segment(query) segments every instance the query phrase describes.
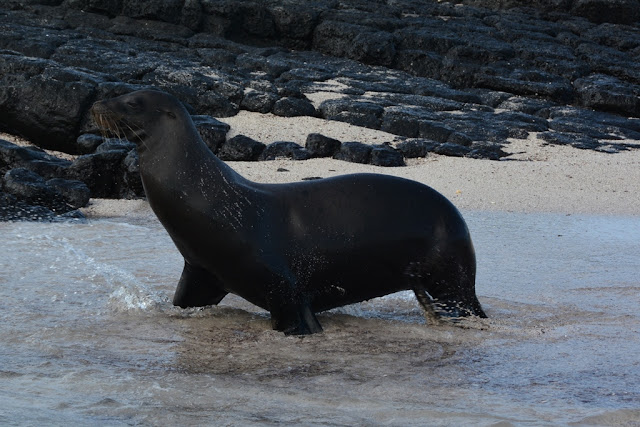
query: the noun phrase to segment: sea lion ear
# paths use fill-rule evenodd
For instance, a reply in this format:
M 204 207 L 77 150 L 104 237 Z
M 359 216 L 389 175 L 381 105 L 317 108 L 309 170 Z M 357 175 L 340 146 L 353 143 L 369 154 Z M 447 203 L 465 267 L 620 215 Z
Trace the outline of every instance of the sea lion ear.
M 166 112 L 167 116 L 168 116 L 173 119 L 176 119 L 176 115 L 175 113 L 171 111 L 168 111 Z

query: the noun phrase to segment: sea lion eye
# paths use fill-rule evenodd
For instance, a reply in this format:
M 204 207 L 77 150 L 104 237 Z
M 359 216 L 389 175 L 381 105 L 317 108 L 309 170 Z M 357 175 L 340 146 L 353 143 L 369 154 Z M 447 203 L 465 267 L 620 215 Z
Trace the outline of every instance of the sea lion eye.
M 154 110 L 158 113 L 162 114 L 166 114 L 169 117 L 173 119 L 176 119 L 176 115 L 174 112 L 166 110 L 158 109 Z

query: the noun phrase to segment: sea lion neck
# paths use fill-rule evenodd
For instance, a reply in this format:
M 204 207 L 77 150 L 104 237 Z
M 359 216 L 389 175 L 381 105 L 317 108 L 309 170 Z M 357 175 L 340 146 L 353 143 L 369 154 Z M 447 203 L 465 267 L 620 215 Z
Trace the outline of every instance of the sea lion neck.
M 146 147 L 139 151 L 140 165 L 143 183 L 162 180 L 164 185 L 146 185 L 145 187 L 153 188 L 152 192 L 162 191 L 183 194 L 189 194 L 199 199 L 206 189 L 208 197 L 216 197 L 212 192 L 224 192 L 231 186 L 245 184 L 249 182 L 216 156 L 203 141 L 188 115 L 175 122 L 172 126 L 153 133 L 145 143 Z

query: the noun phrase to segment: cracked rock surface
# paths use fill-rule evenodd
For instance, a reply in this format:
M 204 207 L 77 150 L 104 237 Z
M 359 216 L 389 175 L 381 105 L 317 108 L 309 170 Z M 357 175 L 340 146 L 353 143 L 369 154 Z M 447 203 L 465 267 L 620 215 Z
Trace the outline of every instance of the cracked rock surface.
M 249 158 L 265 160 L 281 155 L 303 160 L 315 154 L 286 142 L 271 147 L 224 138 L 229 128 L 212 117 L 229 117 L 243 110 L 289 117 L 312 116 L 382 130 L 394 136 L 384 147 L 360 147 L 348 141 L 332 149 L 334 157 L 395 167 L 404 164 L 403 158 L 435 153 L 497 160 L 508 154 L 502 150 L 512 138 L 523 138 L 536 131 L 546 142 L 614 153 L 637 148 L 640 138 L 640 6 L 637 0 L 570 0 L 559 2 L 469 0 L 462 3 L 408 0 L 319 0 L 302 3 L 285 0 L 246 1 L 162 0 L 9 0 L 0 4 L 0 130 L 22 136 L 40 147 L 81 156 L 68 166 L 47 157 L 35 172 L 46 178 L 74 179 L 85 182 L 94 197 L 141 197 L 135 150 L 125 145 L 104 145 L 87 112 L 94 101 L 151 86 L 170 92 L 187 104 L 208 146 L 231 159 Z M 2 165 L 4 173 L 22 165 L 6 160 Z M 116 171 L 117 178 L 105 179 L 106 171 Z

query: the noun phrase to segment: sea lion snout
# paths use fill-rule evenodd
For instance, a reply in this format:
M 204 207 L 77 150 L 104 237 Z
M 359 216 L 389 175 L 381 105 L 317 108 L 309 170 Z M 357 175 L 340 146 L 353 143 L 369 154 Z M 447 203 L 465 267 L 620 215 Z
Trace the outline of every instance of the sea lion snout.
M 97 101 L 93 104 L 90 111 L 93 120 L 105 137 L 115 137 L 119 139 L 126 139 L 138 144 L 142 142 L 146 136 L 144 125 L 136 120 L 135 114 L 131 114 L 131 107 L 132 101 L 128 101 L 122 97 L 113 98 L 113 99 Z

